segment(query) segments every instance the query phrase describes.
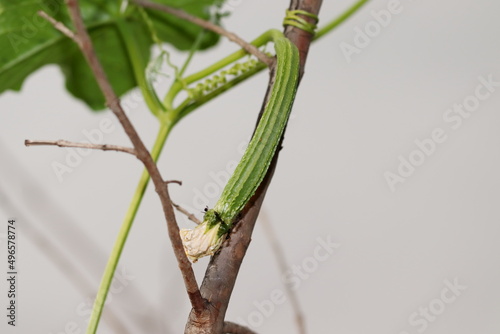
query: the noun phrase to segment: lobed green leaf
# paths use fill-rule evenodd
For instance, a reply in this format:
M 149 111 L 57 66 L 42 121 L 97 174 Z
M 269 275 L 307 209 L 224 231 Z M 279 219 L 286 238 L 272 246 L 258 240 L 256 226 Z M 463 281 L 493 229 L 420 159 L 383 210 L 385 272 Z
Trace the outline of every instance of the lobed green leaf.
M 104 99 L 85 60 L 74 43 L 36 14 L 41 9 L 71 28 L 71 23 L 63 0 L 0 0 L 0 94 L 8 90 L 19 91 L 27 77 L 42 67 L 51 64 L 59 65 L 64 74 L 69 92 L 95 110 L 104 109 Z M 117 24 L 118 20 L 125 21 L 139 48 L 138 52 L 143 59 L 149 59 L 153 43 L 151 35 L 136 7 L 130 5 L 122 12 L 120 8 L 121 1 L 89 0 L 81 0 L 80 4 L 83 16 L 98 56 L 116 93 L 121 96 L 138 85 L 134 74 L 130 57 Z M 189 49 L 202 29 L 189 23 L 165 14 L 147 10 L 160 39 L 180 50 Z M 195 1 L 191 0 L 159 0 L 158 2 L 184 9 L 194 15 L 209 19 L 209 10 L 218 0 Z M 199 49 L 204 49 L 215 45 L 219 37 L 212 33 L 206 33 Z

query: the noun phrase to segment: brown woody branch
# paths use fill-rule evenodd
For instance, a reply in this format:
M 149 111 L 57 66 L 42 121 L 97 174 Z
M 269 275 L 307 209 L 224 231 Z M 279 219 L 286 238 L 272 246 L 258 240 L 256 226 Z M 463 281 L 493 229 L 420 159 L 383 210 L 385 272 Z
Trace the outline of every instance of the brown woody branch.
M 92 144 L 88 143 L 79 143 L 67 141 L 66 140 L 48 141 L 25 140 L 25 146 L 53 146 L 73 148 L 80 148 L 97 150 L 110 151 L 115 151 L 127 153 L 131 154 L 136 156 L 136 151 L 132 148 L 125 147 L 105 144 L 101 145 Z
M 296 27 L 292 26 L 286 26 L 284 30 L 285 35 L 296 45 L 299 51 L 300 55 L 300 72 L 299 79 L 303 76 L 308 53 L 310 45 L 313 40 L 314 36 L 310 33 L 306 31 Z M 313 14 L 318 15 L 322 2 L 322 0 L 291 0 L 289 10 L 302 10 Z M 316 23 L 314 19 L 310 17 L 306 16 L 301 17 L 312 24 Z
M 209 312 L 201 317 L 192 310 L 184 334 L 218 334 L 223 332 L 225 315 L 241 264 L 251 240 L 251 235 L 267 190 L 275 170 L 279 153 L 279 149 L 274 157 L 266 176 L 259 187 L 256 193 L 246 206 L 235 226 L 231 232 L 230 237 L 225 243 L 221 251 L 212 258 L 206 271 L 201 290 L 203 297 L 208 301 L 210 306 Z M 285 30 L 285 35 L 298 47 L 301 59 L 299 73 L 299 78 L 303 76 L 305 63 L 313 35 L 296 27 L 288 26 Z M 295 9 L 304 10 L 316 15 L 318 14 L 323 0 L 292 0 L 289 9 Z M 267 103 L 274 80 L 273 74 L 271 74 L 267 92 L 261 109 L 260 118 Z M 304 17 L 307 21 L 309 18 Z
M 167 13 L 195 24 L 203 28 L 214 32 L 227 38 L 240 46 L 249 53 L 255 56 L 269 67 L 274 64 L 274 60 L 263 52 L 261 52 L 258 48 L 242 39 L 237 35 L 213 23 L 192 15 L 182 10 L 147 0 L 131 0 L 136 4 L 143 7 L 153 9 Z
M 169 194 L 158 168 L 134 127 L 126 115 L 121 105 L 118 97 L 114 91 L 95 52 L 92 42 L 84 24 L 79 7 L 78 0 L 68 0 L 67 4 L 71 18 L 77 33 L 68 34 L 68 29 L 54 19 L 49 20 L 56 28 L 75 41 L 80 48 L 88 63 L 105 98 L 107 105 L 118 119 L 124 130 L 131 141 L 136 152 L 136 156 L 143 164 L 148 171 L 155 186 L 156 191 L 160 198 L 167 224 L 169 236 L 171 241 L 191 304 L 195 313 L 201 313 L 205 307 L 205 302 L 201 296 L 191 264 L 185 255 L 179 233 L 179 229 L 175 217 Z M 41 15 L 47 17 L 47 13 Z M 105 299 L 100 302 L 104 303 Z
M 197 314 L 204 309 L 205 302 L 201 296 L 191 264 L 185 254 L 179 232 L 179 228 L 175 216 L 171 202 L 170 195 L 156 164 L 150 154 L 134 127 L 126 115 L 121 105 L 118 97 L 114 91 L 95 53 L 92 43 L 84 24 L 78 4 L 78 0 L 68 0 L 68 6 L 71 18 L 76 29 L 78 38 L 81 42 L 79 45 L 81 50 L 88 62 L 105 97 L 106 103 L 118 119 L 137 152 L 137 157 L 143 164 L 148 171 L 155 186 L 155 189 L 159 196 L 167 223 L 169 235 L 178 264 L 182 274 L 187 292 L 194 310 Z

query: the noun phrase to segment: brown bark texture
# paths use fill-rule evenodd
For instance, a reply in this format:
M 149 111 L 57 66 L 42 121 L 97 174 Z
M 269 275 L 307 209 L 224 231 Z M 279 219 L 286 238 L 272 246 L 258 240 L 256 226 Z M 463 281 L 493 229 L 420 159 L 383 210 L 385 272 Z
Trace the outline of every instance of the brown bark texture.
M 210 261 L 200 290 L 203 297 L 206 301 L 206 307 L 202 312 L 191 311 L 185 329 L 185 334 L 224 334 L 225 315 L 241 264 L 251 240 L 251 236 L 267 190 L 275 170 L 279 153 L 279 149 L 275 155 L 267 174 L 253 197 L 247 205 L 221 250 Z M 310 45 L 313 39 L 313 35 L 296 27 L 287 26 L 284 31 L 286 37 L 290 39 L 298 48 L 300 55 L 300 61 L 299 80 L 303 76 L 305 64 Z M 292 0 L 289 9 L 294 10 L 299 9 L 318 15 L 323 0 Z M 271 69 L 270 80 L 267 91 L 259 117 L 261 116 L 268 99 L 273 83 L 273 73 Z M 310 18 L 303 17 L 310 22 Z

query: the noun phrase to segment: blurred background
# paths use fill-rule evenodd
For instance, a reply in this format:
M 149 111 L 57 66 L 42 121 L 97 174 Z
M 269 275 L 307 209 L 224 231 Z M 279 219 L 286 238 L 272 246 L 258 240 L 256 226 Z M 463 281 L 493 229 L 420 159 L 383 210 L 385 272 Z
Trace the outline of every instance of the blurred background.
M 449 333 L 499 334 L 500 262 L 500 176 L 500 137 L 497 130 L 500 123 L 500 46 L 498 40 L 500 3 L 492 1 L 409 1 L 372 0 L 354 17 L 312 46 L 274 179 L 266 197 L 263 212 L 276 231 L 290 267 L 284 275 L 279 270 L 261 222 L 257 225 L 229 306 L 227 319 L 245 324 L 259 333 L 296 333 L 289 297 L 284 297 L 284 281 L 291 283 L 304 311 L 308 333 L 378 334 Z M 0 97 L 0 218 L 0 259 L 6 259 L 5 229 L 9 218 L 18 219 L 19 311 L 16 329 L 0 323 L 1 333 L 83 333 L 100 277 L 142 170 L 138 161 L 123 153 L 96 151 L 76 159 L 71 150 L 52 147 L 24 147 L 24 139 L 84 141 L 86 133 L 101 133 L 105 143 L 128 145 L 127 139 L 110 111 L 95 113 L 66 93 L 61 72 L 57 67 L 46 67 L 29 77 L 20 93 L 7 92 Z M 160 203 L 154 191 L 149 187 L 128 240 L 99 333 L 182 333 L 190 309 L 169 241 Z M 240 160 L 240 146 L 250 137 L 267 83 L 267 73 L 262 73 L 187 117 L 174 129 L 159 164 L 164 177 L 183 181 L 182 187 L 171 185 L 173 200 L 201 216 L 203 207 L 215 205 L 228 163 Z M 288 1 L 239 1 L 229 1 L 232 13 L 224 25 L 249 41 L 270 27 L 279 29 Z M 145 142 L 151 147 L 158 125 L 134 91 L 123 98 L 131 105 L 129 115 Z M 189 70 L 201 69 L 237 48 L 224 40 L 215 49 L 197 55 Z M 320 25 L 344 11 L 352 1 L 324 1 Z M 71 171 L 57 177 L 53 164 L 70 164 Z M 193 265 L 201 282 L 208 258 Z M 6 306 L 7 281 L 1 279 L 0 290 Z M 174 63 L 181 64 L 185 55 L 172 50 Z M 381 25 L 381 11 L 395 11 Z M 184 217 L 178 216 L 182 227 L 193 227 Z M 99 126 L 110 121 L 106 134 Z

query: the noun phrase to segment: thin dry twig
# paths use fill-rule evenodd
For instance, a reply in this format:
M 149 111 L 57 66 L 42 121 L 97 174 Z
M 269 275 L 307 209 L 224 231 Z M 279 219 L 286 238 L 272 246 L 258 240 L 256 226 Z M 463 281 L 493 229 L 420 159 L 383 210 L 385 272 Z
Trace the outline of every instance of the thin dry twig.
M 192 268 L 183 251 L 178 229 L 168 191 L 155 164 L 137 133 L 125 114 L 96 56 L 82 20 L 77 0 L 68 0 L 68 7 L 77 32 L 76 36 L 71 38 L 77 42 L 86 58 L 106 99 L 107 106 L 113 111 L 119 120 L 137 152 L 137 158 L 143 163 L 150 174 L 161 201 L 167 222 L 170 237 L 184 280 L 193 309 L 187 323 L 185 333 L 202 333 L 222 332 L 224 325 L 224 319 L 228 304 L 241 263 L 251 239 L 252 231 L 268 186 L 274 172 L 278 153 L 275 156 L 266 177 L 259 187 L 254 197 L 245 208 L 241 219 L 232 232 L 227 246 L 221 249 L 220 253 L 213 257 L 207 270 L 201 289 L 206 300 L 202 297 L 195 280 Z M 285 34 L 298 48 L 301 56 L 300 71 L 301 78 L 306 57 L 312 37 L 310 33 L 305 34 L 295 27 L 286 27 Z M 185 19 L 206 28 L 228 37 L 228 32 L 219 27 L 207 26 L 205 21 L 180 11 L 176 10 L 144 0 L 132 0 L 146 7 L 145 3 L 150 4 L 149 8 L 157 9 Z M 317 14 L 322 0 L 291 0 L 290 9 L 298 9 Z M 234 33 L 230 40 L 237 41 L 246 51 L 258 56 L 255 50 L 250 51 L 249 44 L 240 39 L 234 39 Z M 273 59 L 257 57 L 268 65 L 273 65 Z M 207 300 L 211 307 L 206 307 Z
M 274 229 L 271 223 L 265 210 L 261 210 L 261 215 L 262 216 L 261 223 L 265 230 L 265 234 L 270 244 L 277 263 L 280 271 L 283 275 L 287 271 L 289 267 L 286 260 L 284 251 L 282 246 L 279 241 Z M 295 320 L 299 334 L 306 334 L 305 320 L 303 314 L 298 297 L 294 290 L 293 290 L 289 284 L 284 284 L 285 290 L 288 296 L 295 316 Z
M 241 46 L 244 50 L 258 58 L 261 62 L 265 63 L 270 68 L 274 63 L 274 59 L 268 56 L 253 45 L 247 42 L 234 33 L 230 32 L 223 28 L 213 23 L 192 15 L 182 10 L 165 5 L 145 0 L 131 0 L 136 4 L 142 7 L 153 9 L 164 12 L 193 23 L 205 29 L 210 30 L 220 35 L 224 36 L 230 40 Z
M 176 210 L 177 210 L 183 214 L 190 220 L 198 225 L 202 223 L 194 214 L 185 209 L 181 206 L 173 202 L 172 203 L 172 204 Z
M 170 184 L 177 184 L 181 186 L 182 186 L 182 181 L 178 180 L 167 180 L 169 181 L 165 181 L 166 186 L 167 185 Z
M 190 213 L 190 212 L 179 205 L 173 202 L 171 202 L 175 209 L 183 214 L 190 220 L 198 225 L 202 223 L 194 214 Z M 182 181 L 174 180 L 170 180 L 165 182 L 166 185 L 174 183 L 179 185 L 182 186 Z
M 87 143 L 80 143 L 72 142 L 64 140 L 50 141 L 25 140 L 25 146 L 52 146 L 65 147 L 80 148 L 97 150 L 110 151 L 115 151 L 127 153 L 131 154 L 136 156 L 136 152 L 133 148 L 129 148 L 120 146 L 104 144 L 103 145 L 99 145 Z
M 136 151 L 136 156 L 143 164 L 148 171 L 154 184 L 161 201 L 165 217 L 167 221 L 168 232 L 177 261 L 182 274 L 185 286 L 192 306 L 195 313 L 201 313 L 205 308 L 205 302 L 201 295 L 192 267 L 184 252 L 182 242 L 179 233 L 179 228 L 176 221 L 168 190 L 158 169 L 148 150 L 140 138 L 137 132 L 125 113 L 116 94 L 113 89 L 96 54 L 82 18 L 78 0 L 68 0 L 67 4 L 71 18 L 76 30 L 76 34 L 70 35 L 66 35 L 77 43 L 86 59 L 105 98 L 107 105 L 118 119 L 127 135 L 131 141 Z M 53 24 L 55 28 L 61 31 L 58 27 L 63 24 L 53 19 L 48 21 Z M 99 301 L 104 303 L 105 299 Z
M 43 18 L 49 22 L 58 30 L 71 39 L 75 41 L 77 41 L 75 34 L 72 30 L 68 28 L 62 23 L 56 20 L 52 17 L 42 10 L 41 10 L 37 12 L 38 15 Z
M 238 324 L 230 322 L 226 322 L 224 323 L 223 332 L 225 334 L 255 334 L 257 333 L 248 328 Z

